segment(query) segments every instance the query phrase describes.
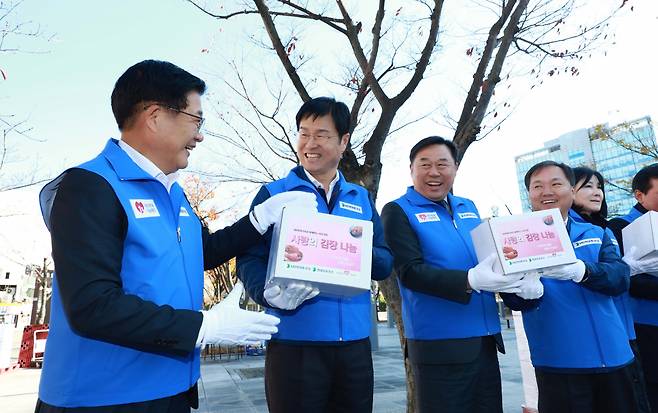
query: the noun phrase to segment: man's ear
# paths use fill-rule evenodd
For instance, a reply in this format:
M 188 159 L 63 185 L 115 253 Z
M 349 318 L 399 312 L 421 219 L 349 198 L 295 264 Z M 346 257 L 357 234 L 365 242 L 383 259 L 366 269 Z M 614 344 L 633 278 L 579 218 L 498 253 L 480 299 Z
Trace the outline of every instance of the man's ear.
M 152 132 L 156 132 L 158 127 L 158 123 L 159 117 L 162 113 L 160 106 L 156 105 L 151 105 L 146 107 L 146 109 L 138 116 L 142 119 L 136 119 L 137 122 L 142 121 L 147 129 L 148 128 Z
M 350 135 L 348 132 L 341 137 L 341 142 L 340 142 L 342 147 L 345 148 L 346 148 L 348 143 L 349 143 Z
M 644 198 L 644 194 L 639 190 L 635 190 L 634 192 L 634 196 L 638 203 L 642 204 L 643 198 Z

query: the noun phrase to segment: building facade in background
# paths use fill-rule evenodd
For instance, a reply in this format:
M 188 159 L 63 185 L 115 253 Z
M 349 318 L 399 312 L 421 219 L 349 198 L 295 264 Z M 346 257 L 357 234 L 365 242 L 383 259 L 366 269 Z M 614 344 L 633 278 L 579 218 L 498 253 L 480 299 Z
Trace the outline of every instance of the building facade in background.
M 590 128 L 576 130 L 565 134 L 556 139 L 545 142 L 543 148 L 515 157 L 517 182 L 524 212 L 531 210 L 524 182 L 525 173 L 535 164 L 545 160 L 564 162 L 572 167 L 587 166 L 600 172 L 606 180 L 606 197 L 610 217 L 626 213 L 636 202 L 630 190 L 632 178 L 642 167 L 658 161 L 658 147 L 651 119 L 648 115 L 642 118 L 612 126 L 607 124 L 594 126 Z

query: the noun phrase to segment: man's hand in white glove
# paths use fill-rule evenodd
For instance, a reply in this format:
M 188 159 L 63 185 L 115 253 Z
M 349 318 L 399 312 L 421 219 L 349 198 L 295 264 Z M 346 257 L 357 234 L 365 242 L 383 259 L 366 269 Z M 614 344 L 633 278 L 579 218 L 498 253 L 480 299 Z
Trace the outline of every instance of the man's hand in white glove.
M 265 233 L 269 227 L 280 219 L 284 207 L 302 209 L 310 211 L 317 211 L 317 201 L 314 194 L 300 191 L 290 191 L 277 194 L 272 196 L 259 205 L 254 206 L 253 211 L 253 215 L 258 224 L 257 228 L 261 233 Z
M 305 301 L 311 299 L 319 294 L 319 289 L 312 287 L 310 284 L 299 281 L 277 284 L 272 284 L 266 287 L 264 291 L 264 298 L 271 306 L 286 310 L 294 310 Z
M 521 279 L 524 274 L 508 275 L 499 274 L 493 271 L 493 267 L 496 258 L 496 254 L 491 254 L 479 264 L 468 271 L 468 283 L 473 290 L 480 292 L 481 290 L 493 292 L 503 292 L 516 293 L 520 292 Z
M 578 259 L 575 263 L 571 264 L 564 265 L 553 268 L 549 268 L 545 269 L 541 275 L 546 278 L 550 278 L 558 280 L 572 280 L 577 283 L 581 282 L 585 275 L 586 271 L 586 267 L 584 262 Z
M 238 345 L 256 345 L 265 340 L 269 340 L 273 334 L 278 332 L 277 324 L 281 321 L 277 317 L 260 312 L 254 312 L 241 309 L 238 305 L 245 287 L 239 282 L 225 299 L 207 311 L 203 311 L 203 320 L 196 346 L 203 344 Z
M 636 256 L 637 249 L 634 245 L 629 252 L 625 254 L 622 258 L 625 263 L 630 267 L 630 275 L 633 276 L 644 273 L 647 273 L 658 277 L 658 258 L 646 258 L 642 259 Z
M 528 300 L 537 299 L 541 297 L 544 293 L 544 289 L 543 285 L 540 280 L 540 276 L 534 272 L 525 275 L 521 282 L 520 291 L 516 295 L 524 299 Z

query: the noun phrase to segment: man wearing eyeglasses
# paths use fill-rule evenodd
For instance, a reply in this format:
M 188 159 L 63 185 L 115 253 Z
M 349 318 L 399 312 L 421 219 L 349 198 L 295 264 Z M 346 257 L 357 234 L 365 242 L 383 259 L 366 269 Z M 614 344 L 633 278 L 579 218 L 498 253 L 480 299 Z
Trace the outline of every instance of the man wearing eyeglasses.
M 416 386 L 415 398 L 418 412 L 443 412 L 454 413 L 471 412 L 502 413 L 502 393 L 497 351 L 504 352 L 496 303 L 493 293 L 503 291 L 525 293 L 534 298 L 541 293 L 521 285 L 520 276 L 496 274 L 493 270 L 493 255 L 479 264 L 469 232 L 481 223 L 477 208 L 471 200 L 453 195 L 451 191 L 458 170 L 457 149 L 452 142 L 438 136 L 432 136 L 419 141 L 410 151 L 410 170 L 413 183 L 401 197 L 385 205 L 382 211 L 382 219 L 386 240 L 392 251 L 402 300 L 402 316 L 404 321 L 407 356 L 412 365 Z
M 279 331 L 268 344 L 265 371 L 265 388 L 269 411 L 273 413 L 308 412 L 349 412 L 360 413 L 372 411 L 373 398 L 373 371 L 369 336 L 371 323 L 370 292 L 365 292 L 350 298 L 327 296 L 303 282 L 265 285 L 265 280 L 272 233 L 268 232 L 261 243 L 237 258 L 238 274 L 253 298 L 281 320 Z M 293 192 L 311 193 L 318 199 L 318 212 L 373 221 L 374 234 L 371 278 L 377 280 L 385 279 L 391 272 L 392 256 L 384 240 L 379 216 L 366 188 L 347 182 L 337 168 L 350 138 L 350 112 L 345 104 L 324 96 L 306 101 L 295 116 L 299 134 L 296 151 L 301 166 L 294 167 L 286 177 L 263 186 L 253 201 L 254 205 L 277 194 Z
M 53 286 L 51 321 L 36 410 L 40 413 L 84 412 L 88 413 L 143 412 L 189 413 L 198 403 L 196 383 L 199 377 L 200 347 L 205 344 L 256 344 L 277 332 L 278 318 L 269 315 L 241 310 L 238 305 L 243 288 L 239 284 L 227 298 L 207 311 L 200 311 L 203 299 L 203 271 L 217 266 L 256 243 L 288 204 L 315 209 L 315 198 L 302 194 L 289 194 L 271 198 L 253 208 L 250 214 L 229 227 L 211 234 L 200 222 L 176 180 L 178 170 L 187 167 L 189 154 L 203 139 L 200 130 L 203 121 L 200 97 L 206 89 L 203 81 L 171 63 L 148 60 L 133 65 L 117 80 L 111 99 L 112 109 L 121 134 L 121 140 L 110 139 L 101 154 L 92 160 L 70 169 L 45 186 L 40 195 L 43 217 L 51 233 L 55 275 Z

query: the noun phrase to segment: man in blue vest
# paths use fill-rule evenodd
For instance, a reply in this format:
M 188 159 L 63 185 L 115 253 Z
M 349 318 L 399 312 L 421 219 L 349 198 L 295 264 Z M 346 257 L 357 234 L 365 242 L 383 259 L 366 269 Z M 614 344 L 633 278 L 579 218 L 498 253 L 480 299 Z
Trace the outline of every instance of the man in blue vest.
M 502 392 L 497 350 L 504 352 L 494 291 L 517 292 L 528 298 L 535 298 L 541 295 L 541 284 L 520 282 L 522 276 L 505 276 L 493 272 L 494 256 L 489 257 L 479 264 L 469 232 L 482 222 L 473 201 L 452 195 L 451 191 L 457 171 L 457 149 L 452 142 L 436 136 L 420 140 L 410 151 L 410 167 L 413 184 L 402 197 L 385 205 L 382 216 L 386 240 L 394 254 L 394 265 L 401 293 L 406 349 L 405 355 L 411 363 L 416 385 L 416 405 L 420 412 L 502 412 Z
M 278 320 L 273 316 L 241 310 L 238 305 L 243 287 L 236 287 L 227 298 L 208 311 L 200 311 L 203 299 L 203 271 L 217 266 L 256 243 L 286 205 L 314 208 L 315 199 L 299 196 L 272 198 L 233 225 L 212 234 L 201 224 L 176 180 L 178 170 L 187 167 L 189 153 L 203 140 L 200 130 L 203 120 L 200 97 L 206 88 L 203 81 L 171 63 L 149 60 L 135 64 L 118 79 L 112 93 L 111 104 L 122 140 L 110 139 L 101 154 L 92 160 L 70 169 L 43 188 L 40 199 L 44 220 L 51 233 L 55 276 L 53 285 L 51 321 L 36 410 L 40 413 L 129 413 L 152 412 L 189 413 L 191 407 L 198 407 L 199 354 L 202 344 L 256 344 L 276 333 Z
M 349 412 L 360 413 L 372 411 L 373 398 L 373 371 L 369 337 L 371 325 L 371 304 L 369 291 L 350 298 L 328 296 L 300 282 L 283 285 L 265 285 L 265 280 L 272 233 L 267 233 L 264 241 L 237 259 L 238 274 L 252 297 L 280 319 L 279 331 L 268 344 L 265 371 L 265 387 L 269 411 L 275 413 L 314 412 Z M 378 213 L 366 189 L 346 181 L 337 168 L 350 139 L 350 112 L 345 104 L 326 97 L 318 97 L 305 102 L 296 114 L 296 122 L 299 133 L 296 151 L 301 165 L 293 168 L 286 177 L 263 186 L 253 201 L 254 206 L 277 194 L 293 191 L 313 194 L 318 199 L 318 212 L 372 221 L 374 229 L 371 278 L 380 281 L 390 274 L 393 257 L 385 243 Z
M 658 412 L 658 277 L 649 273 L 658 274 L 658 260 L 634 257 L 631 251 L 627 251 L 623 258 L 631 268 L 631 278 L 629 291 L 631 298 L 636 340 L 646 385 L 647 394 L 652 411 Z M 613 231 L 623 252 L 623 244 L 622 229 L 648 211 L 658 211 L 658 164 L 652 164 L 641 169 L 634 177 L 632 181 L 632 190 L 635 197 L 638 202 L 625 216 L 612 219 L 609 224 L 609 228 Z
M 568 217 L 573 202 L 575 178 L 572 169 L 564 164 L 545 160 L 531 167 L 525 176 L 525 185 L 528 190 L 532 210 L 537 211 L 558 208 L 566 225 L 577 259 L 575 263 L 546 270 L 541 274 L 545 292 L 540 299 L 527 300 L 512 294 L 503 294 L 503 298 L 510 309 L 523 311 L 524 325 L 536 375 L 539 394 L 539 411 L 543 413 L 584 412 L 608 412 L 612 413 L 637 412 L 638 408 L 634 393 L 630 365 L 634 359 L 624 324 L 612 298 L 627 291 L 629 283 L 629 269 L 619 255 L 617 247 L 603 228 Z

